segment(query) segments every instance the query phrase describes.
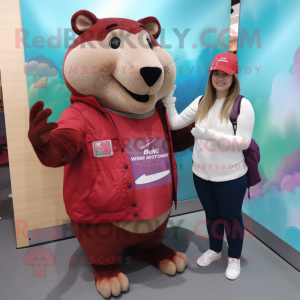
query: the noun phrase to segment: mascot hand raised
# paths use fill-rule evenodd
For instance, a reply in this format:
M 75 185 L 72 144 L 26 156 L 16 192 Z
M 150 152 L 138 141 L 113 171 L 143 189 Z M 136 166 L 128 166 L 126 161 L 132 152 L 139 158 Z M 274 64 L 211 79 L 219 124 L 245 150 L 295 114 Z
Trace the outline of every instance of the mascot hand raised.
M 30 141 L 34 147 L 38 147 L 42 146 L 48 142 L 50 138 L 51 131 L 57 128 L 59 124 L 55 123 L 47 123 L 47 121 L 48 117 L 52 114 L 52 110 L 50 108 L 44 109 L 44 102 L 42 101 L 37 101 L 32 107 L 30 111 L 30 121 L 29 128 L 28 137 Z

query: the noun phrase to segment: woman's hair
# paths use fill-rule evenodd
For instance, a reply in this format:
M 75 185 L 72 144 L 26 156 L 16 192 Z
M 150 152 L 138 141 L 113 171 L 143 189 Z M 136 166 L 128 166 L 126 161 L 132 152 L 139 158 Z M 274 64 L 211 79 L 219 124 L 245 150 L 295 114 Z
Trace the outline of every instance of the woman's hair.
M 216 90 L 212 84 L 212 77 L 213 71 L 211 71 L 208 80 L 205 94 L 200 103 L 195 117 L 195 123 L 199 122 L 204 119 L 208 114 L 209 110 L 211 109 L 214 104 L 216 100 Z M 239 78 L 236 72 L 233 76 L 233 80 L 220 112 L 219 117 L 221 124 L 224 118 L 227 123 L 229 120 L 230 114 L 234 103 L 240 93 L 240 87 Z

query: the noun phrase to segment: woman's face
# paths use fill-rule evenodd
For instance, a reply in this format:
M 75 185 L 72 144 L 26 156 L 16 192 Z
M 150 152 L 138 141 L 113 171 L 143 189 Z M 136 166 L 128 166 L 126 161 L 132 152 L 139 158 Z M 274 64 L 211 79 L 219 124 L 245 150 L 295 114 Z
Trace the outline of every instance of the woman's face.
M 219 91 L 228 91 L 233 81 L 233 75 L 230 75 L 220 70 L 213 70 L 212 73 L 212 84 L 215 89 Z

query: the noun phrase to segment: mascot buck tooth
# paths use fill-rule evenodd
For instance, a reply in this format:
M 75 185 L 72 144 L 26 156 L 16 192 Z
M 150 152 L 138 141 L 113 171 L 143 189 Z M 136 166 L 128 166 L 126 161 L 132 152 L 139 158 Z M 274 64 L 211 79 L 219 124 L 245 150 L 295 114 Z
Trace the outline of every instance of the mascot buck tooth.
M 171 275 L 184 270 L 187 263 L 187 255 L 173 250 L 161 243 L 171 210 L 172 201 L 177 202 L 177 172 L 174 152 L 182 151 L 194 145 L 194 137 L 189 133 L 194 124 L 188 127 L 171 133 L 165 108 L 160 100 L 172 90 L 177 75 L 173 57 L 155 41 L 160 36 L 161 25 L 155 17 L 149 17 L 136 21 L 120 18 L 109 18 L 99 19 L 89 11 L 82 10 L 75 13 L 71 20 L 73 31 L 79 35 L 67 51 L 63 65 L 63 74 L 66 85 L 71 92 L 71 105 L 64 111 L 56 123 L 46 123 L 52 112 L 50 108 L 44 109 L 44 101 L 35 102 L 30 111 L 30 123 L 28 137 L 41 163 L 49 167 L 64 167 L 64 179 L 63 194 L 66 210 L 77 238 L 87 258 L 92 265 L 97 290 L 104 297 L 116 296 L 128 290 L 129 281 L 120 268 L 120 264 L 123 250 L 127 249 L 131 256 L 155 266 L 165 273 Z

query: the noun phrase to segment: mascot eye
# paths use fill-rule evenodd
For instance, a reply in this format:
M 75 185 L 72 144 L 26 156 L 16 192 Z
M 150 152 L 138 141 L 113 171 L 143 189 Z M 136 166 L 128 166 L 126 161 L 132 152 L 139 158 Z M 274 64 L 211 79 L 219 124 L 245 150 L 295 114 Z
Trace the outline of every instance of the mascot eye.
M 150 39 L 148 38 L 147 37 L 147 41 L 149 45 L 149 46 L 151 49 L 152 51 L 153 49 L 153 45 Z
M 115 37 L 110 40 L 110 44 L 109 44 L 112 49 L 116 49 L 119 48 L 121 42 L 119 38 L 117 37 Z

